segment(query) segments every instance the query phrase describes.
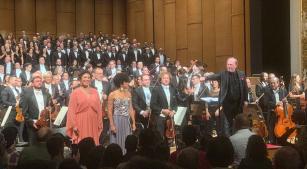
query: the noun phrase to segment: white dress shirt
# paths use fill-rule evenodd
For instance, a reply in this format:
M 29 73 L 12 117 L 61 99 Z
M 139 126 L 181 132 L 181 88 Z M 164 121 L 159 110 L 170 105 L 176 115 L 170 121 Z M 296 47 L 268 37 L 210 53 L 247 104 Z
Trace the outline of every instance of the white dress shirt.
M 39 113 L 43 112 L 41 111 L 44 110 L 45 106 L 44 104 L 44 100 L 42 90 L 38 90 L 34 89 L 34 94 L 38 105 Z
M 95 79 L 94 84 L 98 92 L 100 100 L 102 98 L 103 90 L 103 86 L 101 81 L 96 80 Z
M 30 81 L 31 75 L 31 73 L 27 71 L 25 71 L 26 76 L 26 80 L 29 81 Z
M 40 65 L 40 70 L 43 74 L 47 72 L 46 67 L 45 69 L 45 65 L 41 64 Z
M 52 96 L 52 85 L 50 84 L 45 84 L 45 88 L 48 89 L 49 94 Z

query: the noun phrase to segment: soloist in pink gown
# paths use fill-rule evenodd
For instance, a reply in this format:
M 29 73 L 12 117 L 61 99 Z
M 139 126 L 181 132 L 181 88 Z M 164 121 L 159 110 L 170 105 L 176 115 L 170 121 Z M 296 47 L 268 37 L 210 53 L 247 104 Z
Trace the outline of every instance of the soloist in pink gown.
M 74 90 L 70 96 L 70 101 L 69 101 L 67 117 L 66 130 L 67 135 L 72 138 L 72 142 L 76 144 L 84 138 L 88 137 L 92 137 L 97 145 L 99 144 L 99 137 L 101 133 L 102 129 L 102 120 L 104 113 L 101 106 L 99 96 L 97 90 L 91 88 L 89 94 L 86 93 L 80 88 Z M 73 128 L 77 128 L 79 133 L 77 136 L 73 131 Z

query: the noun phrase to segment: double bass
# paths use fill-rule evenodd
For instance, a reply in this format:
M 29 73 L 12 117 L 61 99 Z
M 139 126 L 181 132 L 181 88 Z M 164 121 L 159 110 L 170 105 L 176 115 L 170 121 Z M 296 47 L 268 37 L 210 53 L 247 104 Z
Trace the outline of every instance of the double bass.
M 296 125 L 292 120 L 293 111 L 293 107 L 285 101 L 281 102 L 284 104 L 280 105 L 277 105 L 276 109 L 275 107 L 275 112 L 278 118 L 277 122 L 275 126 L 274 131 L 275 135 L 277 138 L 286 137 L 287 141 L 291 143 L 294 143 L 297 135 L 296 126 Z

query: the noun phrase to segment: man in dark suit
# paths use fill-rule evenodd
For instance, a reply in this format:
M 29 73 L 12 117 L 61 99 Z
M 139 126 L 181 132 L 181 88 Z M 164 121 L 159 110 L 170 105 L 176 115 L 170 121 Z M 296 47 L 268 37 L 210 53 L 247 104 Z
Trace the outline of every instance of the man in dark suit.
M 20 77 L 22 81 L 22 86 L 26 86 L 30 82 L 32 74 L 31 72 L 32 68 L 32 65 L 30 63 L 26 63 L 25 65 L 24 63 L 24 71 L 21 72 Z
M 75 44 L 73 48 L 71 52 L 70 50 L 69 61 L 69 65 L 71 66 L 73 65 L 73 61 L 76 60 L 78 65 L 79 66 L 83 66 L 84 60 L 83 56 L 81 52 Z
M 51 45 L 51 42 L 48 42 L 46 48 L 47 48 L 46 57 L 45 63 L 46 61 L 46 67 L 47 65 L 49 69 L 52 65 L 53 61 L 53 52 L 54 52 Z
M 287 96 L 288 92 L 284 88 L 280 88 L 280 83 L 278 78 L 276 77 L 272 79 L 271 78 L 270 86 L 265 88 L 264 93 L 264 107 L 263 112 L 266 112 L 267 114 L 266 119 L 267 125 L 269 132 L 269 141 L 272 143 L 276 143 L 276 138 L 274 133 L 274 129 L 276 121 L 276 116 L 275 111 L 274 111 L 277 105 L 281 105 L 283 104 L 282 101 L 286 101 L 285 96 Z
M 137 47 L 137 44 L 133 44 L 132 47 L 128 52 L 129 60 L 130 60 L 129 63 L 133 62 L 131 61 L 137 61 L 135 62 L 142 61 L 142 56 L 140 52 Z
M 223 112 L 221 115 L 223 119 L 225 114 L 226 118 L 224 121 L 223 127 L 222 127 L 225 131 L 224 130 L 224 135 L 229 136 L 232 134 L 233 130 L 232 126 L 233 122 L 234 119 L 237 114 L 242 113 L 244 104 L 247 104 L 247 98 L 248 94 L 245 74 L 241 71 L 237 70 L 238 62 L 236 58 L 232 57 L 231 57 L 227 59 L 227 61 L 226 66 L 227 70 L 221 72 L 213 75 L 208 76 L 205 80 L 216 80 L 220 81 L 221 85 L 219 100 L 220 103 L 223 107 Z
M 151 100 L 150 105 L 152 116 L 156 121 L 156 126 L 161 135 L 161 136 L 165 136 L 165 121 L 167 117 L 173 117 L 175 113 L 177 110 L 177 102 L 176 93 L 175 89 L 171 86 L 170 85 L 171 76 L 168 72 L 164 72 L 160 74 L 161 80 L 161 85 L 154 88 L 152 92 Z
M 7 55 L 4 59 L 5 74 L 7 75 L 11 75 L 13 72 L 14 66 L 12 62 L 11 63 L 11 59 L 9 55 Z
M 18 104 L 19 106 L 19 91 L 16 90 L 16 77 L 10 76 L 9 78 L 8 85 L 1 93 L 1 98 L 3 105 L 7 108 L 10 106 L 12 106 L 12 109 L 9 116 L 7 121 L 5 125 L 8 126 L 15 126 L 16 109 L 15 109 Z
M 106 79 L 104 76 L 104 73 L 102 68 L 97 67 L 97 68 L 94 69 L 94 77 L 95 79 L 91 82 L 91 86 L 94 88 L 96 88 L 99 94 L 100 98 L 104 99 L 100 101 L 106 101 L 107 97 L 110 93 L 110 84 Z
M 36 134 L 35 134 L 38 128 L 37 127 L 36 123 L 39 118 L 40 113 L 47 107 L 50 101 L 51 97 L 48 92 L 42 89 L 42 79 L 40 76 L 36 76 L 32 78 L 32 86 L 34 87 L 26 88 L 25 87 L 24 93 L 21 94 L 21 97 L 20 104 L 22 108 L 24 116 L 25 116 L 25 123 L 27 127 L 28 135 L 30 143 L 30 144 L 34 144 L 34 143 L 36 139 Z
M 107 49 L 103 56 L 103 60 L 102 65 L 104 67 L 106 67 L 111 60 L 114 60 L 115 62 L 116 57 L 115 59 L 116 56 L 112 53 L 112 49 L 111 46 L 107 46 Z
M 42 86 L 42 88 L 46 90 L 51 96 L 52 100 L 54 104 L 59 103 L 61 103 L 62 99 L 60 96 L 60 94 L 58 88 L 55 84 L 52 84 L 53 77 L 51 72 L 49 71 L 43 74 L 44 82 Z
M 53 61 L 52 66 L 55 67 L 56 65 L 57 60 L 60 59 L 63 66 L 64 64 L 66 67 L 68 60 L 68 56 L 64 53 L 63 53 L 61 48 L 59 45 L 57 48 L 57 51 L 53 53 L 53 59 L 52 59 Z
M 21 72 L 22 72 L 20 63 L 18 62 L 16 62 L 13 70 L 11 74 L 11 76 L 21 77 L 20 76 Z
M 144 64 L 144 65 L 149 67 L 150 65 L 154 63 L 155 58 L 151 52 L 149 47 L 147 47 L 146 46 L 145 51 L 143 54 L 143 58 L 142 56 Z
M 103 55 L 100 49 L 100 45 L 99 47 L 97 44 L 96 49 L 92 54 L 91 59 L 91 64 L 95 67 L 102 67 L 103 57 Z
M 137 122 L 142 124 L 142 128 L 146 128 L 149 127 L 149 123 L 148 122 L 150 114 L 150 107 L 151 95 L 152 95 L 150 87 L 150 76 L 145 74 L 141 76 L 142 82 L 142 87 L 136 88 L 133 93 L 132 99 L 132 103 L 133 107 L 136 112 L 136 118 Z
M 269 86 L 268 81 L 268 73 L 264 72 L 263 71 L 260 75 L 260 80 L 258 84 L 257 84 L 255 89 L 256 91 L 256 96 L 259 97 L 264 93 L 265 89 L 265 88 Z
M 159 56 L 160 60 L 160 65 L 166 65 L 167 61 L 167 58 L 165 54 L 164 55 L 164 50 L 161 48 L 159 48 L 157 55 L 158 58 Z
M 45 62 L 45 59 L 42 55 L 39 59 L 39 64 L 35 66 L 35 70 L 34 68 L 35 71 L 40 71 L 42 73 L 47 73 L 45 72 L 49 71 L 49 67 L 47 66 Z
M 130 65 L 129 64 L 128 52 L 126 48 L 122 48 L 120 52 L 117 53 L 117 55 L 116 60 L 120 60 L 121 64 L 124 70 L 125 69 Z
M 0 84 L 3 84 L 5 79 L 4 80 L 5 76 L 5 69 L 3 65 L 0 65 Z

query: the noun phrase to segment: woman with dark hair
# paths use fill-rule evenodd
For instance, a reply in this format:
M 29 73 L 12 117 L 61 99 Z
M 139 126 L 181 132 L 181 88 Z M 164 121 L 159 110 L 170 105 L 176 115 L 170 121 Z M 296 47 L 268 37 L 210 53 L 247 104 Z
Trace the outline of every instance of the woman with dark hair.
M 122 149 L 123 149 L 125 154 L 125 141 L 126 137 L 132 133 L 136 128 L 135 123 L 135 112 L 133 109 L 131 101 L 131 94 L 129 90 L 129 82 L 130 80 L 127 74 L 123 73 L 118 73 L 113 79 L 114 85 L 118 88 L 114 91 L 110 93 L 108 100 L 108 115 L 110 123 L 110 128 L 111 132 L 110 139 L 110 143 L 114 143 L 119 144 Z
M 72 138 L 72 143 L 77 143 L 84 138 L 88 137 L 92 137 L 97 145 L 99 144 L 99 137 L 103 127 L 103 123 L 102 119 L 104 114 L 100 103 L 100 99 L 98 93 L 96 89 L 90 87 L 91 79 L 91 74 L 87 71 L 82 71 L 79 76 L 80 83 L 80 87 L 74 90 L 70 96 L 70 101 L 69 101 L 67 117 L 66 130 L 67 135 Z
M 244 159 L 242 159 L 238 169 L 271 169 L 273 168 L 270 159 L 267 158 L 267 149 L 262 137 L 261 137 L 257 135 L 253 135 L 249 137 L 249 138 L 246 150 L 246 155 Z

